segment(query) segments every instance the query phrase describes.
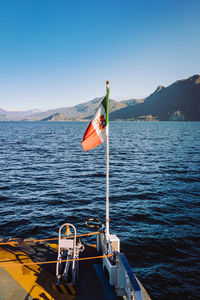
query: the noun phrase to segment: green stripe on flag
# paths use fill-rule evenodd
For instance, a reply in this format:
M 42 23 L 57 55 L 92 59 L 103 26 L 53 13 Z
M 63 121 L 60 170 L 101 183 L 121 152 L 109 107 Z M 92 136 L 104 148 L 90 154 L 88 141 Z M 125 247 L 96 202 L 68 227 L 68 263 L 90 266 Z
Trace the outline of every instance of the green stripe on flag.
M 106 100 L 107 103 L 106 116 L 106 127 L 108 125 L 109 121 L 109 88 L 108 86 L 106 98 L 107 102 Z
M 106 114 L 106 126 L 108 125 L 109 119 L 109 89 L 108 87 L 107 94 L 104 98 L 101 103 L 105 110 Z
M 105 96 L 101 103 L 105 110 L 105 112 L 107 112 L 107 108 L 106 101 L 107 100 L 106 96 Z

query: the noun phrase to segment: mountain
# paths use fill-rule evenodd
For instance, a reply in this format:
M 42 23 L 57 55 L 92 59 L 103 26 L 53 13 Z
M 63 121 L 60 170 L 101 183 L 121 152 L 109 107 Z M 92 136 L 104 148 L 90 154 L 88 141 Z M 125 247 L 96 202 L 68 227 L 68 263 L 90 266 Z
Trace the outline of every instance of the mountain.
M 6 121 L 13 120 L 20 120 L 25 118 L 26 117 L 32 116 L 39 113 L 41 111 L 38 109 L 36 109 L 24 111 L 7 111 L 3 109 L 0 108 L 0 119 L 1 121 L 8 120 Z
M 53 114 L 48 117 L 41 120 L 42 121 L 70 121 L 69 117 L 68 119 L 64 114 L 58 113 L 54 113 L 56 114 Z
M 48 111 L 40 115 L 44 117 L 44 118 L 48 118 L 49 115 L 62 114 L 64 114 L 67 118 L 72 120 L 81 119 L 86 119 L 91 118 L 94 114 L 97 108 L 100 104 L 103 98 L 99 97 L 87 102 L 77 105 L 73 107 L 66 108 L 62 108 L 51 110 Z M 110 99 L 110 112 L 126 107 L 126 104 L 121 103 L 123 102 L 118 102 L 114 100 Z
M 17 120 L 34 121 L 38 120 L 43 121 L 62 121 L 87 120 L 91 118 L 94 114 L 97 108 L 101 102 L 103 98 L 99 97 L 84 103 L 77 105 L 73 107 L 64 107 L 56 109 L 49 110 L 44 112 L 38 112 L 40 113 L 35 112 L 31 114 L 32 113 L 24 112 L 24 113 L 20 115 L 19 113 L 15 112 L 8 112 L 3 110 L 3 111 L 2 115 L 0 110 L 0 120 Z M 117 102 L 117 101 L 110 99 L 110 112 L 121 109 L 125 107 L 127 107 L 126 101 Z M 134 100 L 134 103 L 137 103 L 137 100 Z
M 0 115 L 8 113 L 7 112 L 7 111 L 0 108 Z
M 61 108 L 53 110 L 50 110 L 40 115 L 42 121 L 64 121 L 64 115 L 66 121 L 72 121 L 74 120 L 79 121 L 90 120 L 95 113 L 97 108 L 100 104 L 103 98 L 104 97 L 99 97 L 87 102 L 68 108 Z M 133 106 L 137 104 L 137 103 L 141 103 L 143 100 L 132 99 L 128 100 L 120 101 L 120 102 L 110 99 L 110 113 L 117 111 L 126 107 Z M 37 117 L 39 116 L 38 114 Z
M 167 121 L 171 120 L 176 121 L 184 120 L 189 121 L 200 121 L 200 75 L 195 75 L 189 78 L 177 81 L 171 85 L 167 87 L 160 86 L 149 96 L 145 99 L 143 103 L 139 103 L 131 107 L 126 107 L 111 113 L 110 118 L 111 120 L 115 120 L 120 119 L 125 120 L 129 119 L 134 120 L 147 119 Z
M 130 99 L 121 101 L 117 101 L 110 99 L 110 120 L 143 120 L 152 121 L 156 120 L 167 121 L 200 121 L 200 75 L 195 75 L 187 79 L 179 80 L 167 87 L 159 85 L 155 91 L 145 99 Z M 65 107 L 49 110 L 44 112 L 33 110 L 23 112 L 17 111 L 9 112 L 0 108 L 0 120 L 3 121 L 13 120 L 18 121 L 22 120 L 29 121 L 79 121 L 90 120 L 103 98 L 99 97 L 73 107 Z

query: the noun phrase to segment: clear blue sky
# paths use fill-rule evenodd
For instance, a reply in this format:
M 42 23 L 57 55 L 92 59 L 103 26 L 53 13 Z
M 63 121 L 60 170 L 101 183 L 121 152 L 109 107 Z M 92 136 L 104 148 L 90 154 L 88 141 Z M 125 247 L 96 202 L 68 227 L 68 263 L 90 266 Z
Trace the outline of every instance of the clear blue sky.
M 200 0 L 76 0 L 0 0 L 0 107 L 6 109 L 51 108 L 75 105 L 105 94 L 105 80 L 110 80 L 111 85 L 110 96 L 115 99 L 142 98 L 147 96 L 156 89 L 159 84 L 166 86 L 179 79 L 186 78 L 194 74 L 200 74 Z

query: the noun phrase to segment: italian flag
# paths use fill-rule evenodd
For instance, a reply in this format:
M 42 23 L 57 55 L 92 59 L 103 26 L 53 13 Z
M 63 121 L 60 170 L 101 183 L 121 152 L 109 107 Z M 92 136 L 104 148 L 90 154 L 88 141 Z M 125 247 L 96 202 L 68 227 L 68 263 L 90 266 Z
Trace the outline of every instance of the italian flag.
M 97 146 L 103 142 L 105 141 L 107 132 L 106 127 L 107 129 L 108 121 L 108 103 L 109 101 L 108 94 L 103 100 L 100 105 L 93 119 L 89 124 L 89 125 L 84 135 L 83 140 L 81 143 L 84 150 L 85 151 L 87 151 Z

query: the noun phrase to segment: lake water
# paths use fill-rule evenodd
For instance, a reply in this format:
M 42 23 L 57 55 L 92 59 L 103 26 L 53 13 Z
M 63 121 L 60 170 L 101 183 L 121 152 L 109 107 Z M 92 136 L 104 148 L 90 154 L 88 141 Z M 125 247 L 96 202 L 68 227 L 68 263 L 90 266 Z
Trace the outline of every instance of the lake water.
M 131 264 L 135 273 L 142 282 L 152 299 L 200 299 L 199 280 L 199 273 L 200 201 L 200 122 L 110 122 L 110 231 L 121 239 L 121 250 L 125 253 Z M 81 141 L 88 124 L 76 122 L 48 122 L 0 122 L 0 237 L 35 237 L 39 238 L 56 237 L 60 225 L 65 222 L 70 222 L 77 226 L 78 233 L 84 233 L 89 230 L 83 225 L 86 219 L 93 216 L 105 220 L 105 143 L 86 153 L 82 150 Z

